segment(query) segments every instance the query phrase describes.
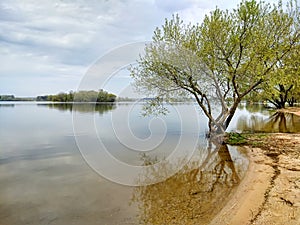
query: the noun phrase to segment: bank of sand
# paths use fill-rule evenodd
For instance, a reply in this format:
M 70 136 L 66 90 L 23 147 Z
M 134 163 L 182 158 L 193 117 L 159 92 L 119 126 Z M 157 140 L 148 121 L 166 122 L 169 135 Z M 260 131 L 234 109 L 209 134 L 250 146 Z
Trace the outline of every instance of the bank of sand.
M 245 225 L 249 224 L 262 225 L 270 224 L 275 225 L 300 225 L 300 134 L 287 134 L 277 133 L 279 134 L 262 135 L 264 138 L 255 136 L 252 141 L 261 148 L 251 147 L 246 147 L 250 161 L 249 168 L 246 175 L 237 189 L 232 195 L 228 203 L 210 224 L 227 225 Z

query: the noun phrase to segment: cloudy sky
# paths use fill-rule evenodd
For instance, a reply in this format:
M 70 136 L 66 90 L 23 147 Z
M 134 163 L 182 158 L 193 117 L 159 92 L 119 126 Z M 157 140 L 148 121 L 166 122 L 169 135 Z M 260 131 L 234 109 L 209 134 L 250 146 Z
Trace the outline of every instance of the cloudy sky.
M 53 94 L 63 91 L 76 90 L 82 78 L 86 73 L 91 65 L 100 57 L 112 49 L 127 43 L 150 40 L 155 28 L 162 25 L 165 18 L 170 18 L 174 13 L 178 13 L 185 22 L 200 23 L 204 16 L 217 6 L 222 9 L 235 7 L 240 0 L 114 0 L 0 0 L 0 94 L 13 94 L 17 96 L 34 96 L 42 94 Z M 123 84 L 120 80 L 116 86 L 110 85 L 109 91 L 115 92 Z M 266 2 L 276 2 L 269 0 Z

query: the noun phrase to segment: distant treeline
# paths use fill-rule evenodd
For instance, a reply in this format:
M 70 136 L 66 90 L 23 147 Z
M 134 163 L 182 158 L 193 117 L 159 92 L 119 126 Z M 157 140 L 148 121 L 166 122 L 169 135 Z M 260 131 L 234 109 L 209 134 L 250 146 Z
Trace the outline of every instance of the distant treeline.
M 35 100 L 34 98 L 26 97 L 25 98 L 23 97 L 24 98 L 20 97 L 16 97 L 13 95 L 0 95 L 0 101 L 31 101 Z
M 102 90 L 96 91 L 82 91 L 74 92 L 70 91 L 69 93 L 61 93 L 54 95 L 50 95 L 38 96 L 36 97 L 36 101 L 42 101 L 63 102 L 115 102 L 116 98 L 116 95 L 107 92 L 101 89 Z

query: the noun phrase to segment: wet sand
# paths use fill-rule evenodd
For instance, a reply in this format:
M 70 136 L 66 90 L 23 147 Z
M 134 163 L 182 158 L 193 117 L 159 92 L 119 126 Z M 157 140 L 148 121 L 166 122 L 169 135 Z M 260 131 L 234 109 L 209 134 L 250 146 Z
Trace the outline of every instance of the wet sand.
M 214 219 L 211 224 L 245 225 L 248 224 L 262 225 L 266 224 L 281 225 L 283 224 L 296 225 L 300 224 L 300 134 L 285 134 L 279 133 L 277 134 L 272 134 L 263 140 L 264 144 L 260 148 L 250 147 L 246 147 L 250 161 L 249 168 L 244 179 L 238 187 L 236 192 L 232 193 L 231 199 L 228 203 Z

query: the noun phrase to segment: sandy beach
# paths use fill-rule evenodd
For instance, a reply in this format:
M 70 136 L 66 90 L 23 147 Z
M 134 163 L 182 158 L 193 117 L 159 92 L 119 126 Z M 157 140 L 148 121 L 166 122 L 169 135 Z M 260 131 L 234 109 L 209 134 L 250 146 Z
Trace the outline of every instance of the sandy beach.
M 271 154 L 266 150 L 260 148 L 246 147 L 250 161 L 249 168 L 246 175 L 239 186 L 236 192 L 234 192 L 229 202 L 215 218 L 211 224 L 226 224 L 230 225 L 247 224 L 295 224 L 300 224 L 300 160 L 299 156 L 300 152 L 300 134 L 272 134 L 269 138 L 274 141 L 272 144 L 273 146 Z M 279 142 L 284 142 L 283 146 L 275 145 Z
M 211 224 L 233 225 L 248 224 L 263 225 L 267 224 L 278 225 L 287 224 L 292 225 L 296 225 L 300 224 L 300 134 L 277 133 L 275 134 L 261 135 L 264 137 L 254 137 L 249 141 L 251 146 L 243 146 L 247 151 L 250 161 L 249 168 L 243 180 L 231 197 L 228 203 L 214 219 Z M 296 115 L 300 115 L 300 108 L 284 109 L 284 112 L 294 113 Z

